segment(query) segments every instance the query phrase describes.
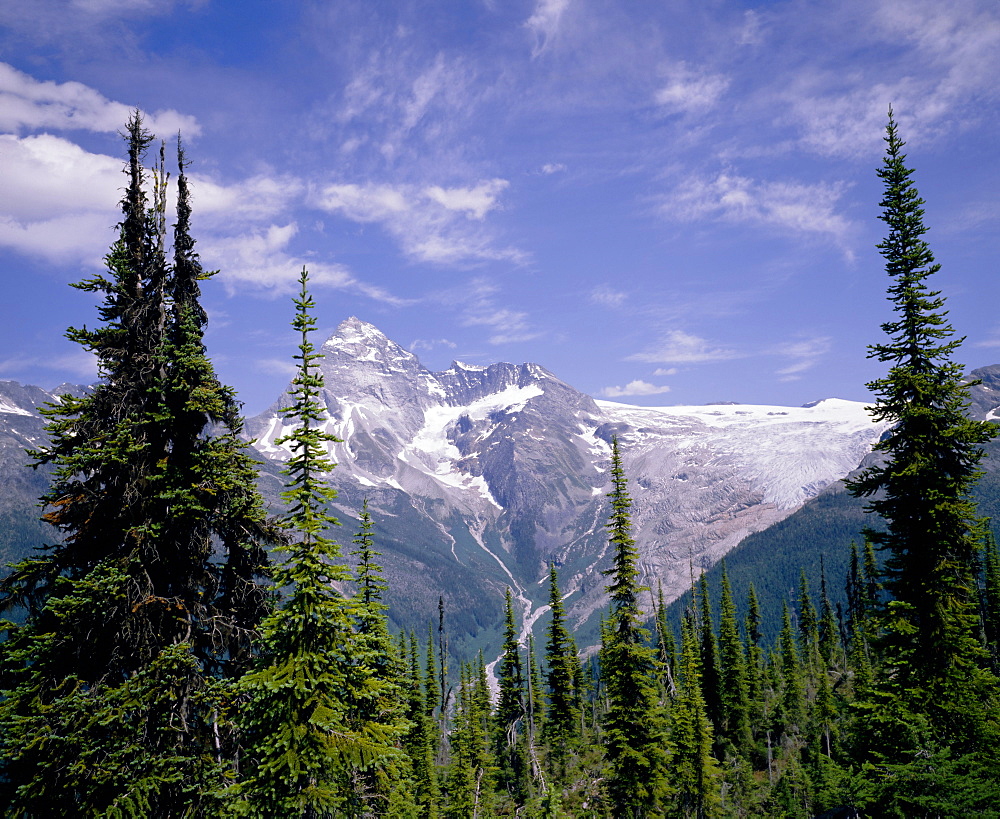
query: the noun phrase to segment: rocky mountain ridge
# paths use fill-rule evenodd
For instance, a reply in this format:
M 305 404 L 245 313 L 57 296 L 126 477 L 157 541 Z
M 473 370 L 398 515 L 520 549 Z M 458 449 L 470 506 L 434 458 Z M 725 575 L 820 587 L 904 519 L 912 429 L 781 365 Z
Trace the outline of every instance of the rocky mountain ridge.
M 433 372 L 371 325 L 351 317 L 322 346 L 328 429 L 343 440 L 330 453 L 339 465 L 331 476 L 346 516 L 366 497 L 388 540 L 400 546 L 408 526 L 437 531 L 437 541 L 413 558 L 431 568 L 445 594 L 466 582 L 497 601 L 509 584 L 522 602 L 525 623 L 544 612 L 546 563 L 556 561 L 571 618 L 580 626 L 605 605 L 602 571 L 609 562 L 605 529 L 611 438 L 617 435 L 632 485 L 635 533 L 646 585 L 662 584 L 666 599 L 673 599 L 689 586 L 691 571 L 710 566 L 748 535 L 779 521 L 857 466 L 884 428 L 871 422 L 863 404 L 833 399 L 798 408 L 733 405 L 646 408 L 591 399 L 537 364 L 473 366 L 455 362 L 445 371 Z M 286 393 L 271 408 L 247 422 L 257 450 L 274 465 L 289 455 L 273 443 L 287 428 L 279 410 L 289 402 Z M 419 572 L 402 580 L 412 589 L 428 576 Z M 468 578 L 466 570 L 477 566 L 478 578 Z
M 619 437 L 634 504 L 633 522 L 644 583 L 672 600 L 689 586 L 692 574 L 713 565 L 750 534 L 774 526 L 859 465 L 885 427 L 872 422 L 862 403 L 828 399 L 803 407 L 739 405 L 640 407 L 592 399 L 537 364 L 475 366 L 458 362 L 436 373 L 370 324 L 351 317 L 321 347 L 328 429 L 342 439 L 330 453 L 338 464 L 329 479 L 338 490 L 337 510 L 344 524 L 339 537 L 346 555 L 360 505 L 367 497 L 391 590 L 392 618 L 401 626 L 418 629 L 436 614 L 438 595 L 444 596 L 457 647 L 488 644 L 498 632 L 504 586 L 510 586 L 520 601 L 525 628 L 545 617 L 547 561 L 556 562 L 572 625 L 586 633 L 606 604 L 602 571 L 610 565 L 606 531 L 610 441 Z M 22 526 L 16 544 L 9 536 L 4 556 L 12 560 L 43 538 L 35 504 L 47 477 L 25 467 L 24 449 L 45 441 L 39 409 L 54 393 L 0 381 L 0 484 L 8 532 Z M 288 427 L 279 410 L 289 402 L 285 392 L 268 410 L 247 421 L 247 432 L 262 459 L 260 484 L 273 509 L 277 510 L 287 449 L 274 443 Z M 984 384 L 973 388 L 972 412 L 978 417 L 994 417 L 1000 404 L 1000 368 L 984 368 Z

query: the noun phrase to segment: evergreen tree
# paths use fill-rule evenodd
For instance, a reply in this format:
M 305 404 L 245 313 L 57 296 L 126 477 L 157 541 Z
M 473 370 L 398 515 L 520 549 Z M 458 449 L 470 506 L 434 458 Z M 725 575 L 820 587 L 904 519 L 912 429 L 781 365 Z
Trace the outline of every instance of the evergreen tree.
M 800 574 L 800 579 L 798 603 L 798 628 L 801 653 L 807 665 L 811 665 L 819 647 L 819 618 L 815 607 L 812 602 L 807 578 L 803 569 Z
M 762 621 L 758 599 L 752 582 L 748 590 L 747 613 L 744 623 L 746 637 L 747 671 L 747 686 L 749 702 L 755 706 L 752 710 L 751 724 L 755 732 L 762 726 L 763 722 L 759 717 L 764 697 L 762 676 L 763 654 L 761 625 Z
M 779 647 L 781 682 L 781 706 L 780 713 L 782 726 L 786 734 L 796 734 L 804 727 L 805 707 L 805 693 L 802 668 L 787 603 L 783 609 L 783 623 L 779 638 Z
M 623 468 L 617 438 L 612 441 L 612 491 L 609 495 L 612 509 L 608 526 L 610 543 L 614 551 L 613 568 L 604 572 L 613 579 L 607 589 L 611 599 L 611 610 L 601 654 L 602 674 L 607 691 L 608 707 L 604 722 L 604 747 L 609 769 L 607 789 L 615 817 L 631 818 L 659 815 L 669 791 L 668 770 L 669 756 L 664 718 L 658 703 L 653 673 L 655 659 L 651 648 L 647 645 L 648 633 L 641 625 L 643 615 L 638 602 L 639 594 L 646 589 L 639 584 L 638 556 L 631 533 L 631 501 Z
M 529 630 L 528 639 L 528 655 L 527 670 L 528 674 L 527 689 L 527 715 L 530 734 L 534 745 L 544 728 L 545 717 L 544 700 L 544 693 L 542 685 L 542 676 L 538 667 L 534 645 L 533 633 Z
M 356 548 L 350 552 L 357 557 L 355 611 L 357 651 L 353 660 L 356 665 L 367 666 L 370 677 L 366 684 L 357 688 L 354 701 L 349 703 L 349 723 L 354 729 L 381 722 L 385 725 L 387 737 L 400 738 L 406 735 L 412 727 L 408 721 L 403 679 L 406 675 L 404 653 L 398 652 L 390 634 L 386 612 L 388 608 L 382 601 L 383 593 L 388 590 L 388 584 L 381 574 L 382 567 L 374 562 L 380 554 L 375 548 L 373 532 L 374 524 L 365 498 L 359 518 L 359 529 L 352 541 Z M 357 772 L 355 788 L 369 816 L 397 815 L 412 802 L 412 792 L 406 787 L 411 771 L 410 760 L 403 755 L 383 760 L 385 764 L 371 765 Z
M 735 606 L 727 573 L 724 565 L 721 582 L 719 652 L 721 714 L 722 719 L 718 732 L 730 742 L 737 753 L 741 755 L 749 751 L 752 741 L 750 726 L 746 663 L 744 647 L 738 631 Z
M 676 665 L 676 651 L 673 633 L 668 624 L 667 611 L 662 589 L 662 584 L 658 584 L 655 618 L 656 632 L 656 656 L 658 663 L 661 686 L 666 693 L 673 695 L 676 691 L 674 676 Z
M 439 814 L 439 792 L 435 762 L 437 741 L 434 723 L 428 708 L 428 697 L 419 657 L 418 642 L 415 634 L 411 634 L 409 650 L 407 718 L 411 726 L 403 741 L 403 747 L 412 765 L 414 782 L 414 799 L 420 809 L 420 816 L 435 819 Z
M 565 609 L 558 584 L 557 572 L 554 563 L 549 563 L 549 602 L 552 618 L 548 627 L 548 639 L 546 646 L 547 683 L 549 692 L 547 713 L 543 735 L 549 749 L 550 766 L 559 784 L 565 779 L 567 759 L 571 748 L 579 735 L 580 711 L 578 700 L 577 677 L 579 666 L 574 642 L 565 625 Z
M 516 804 L 523 804 L 528 796 L 528 768 L 525 745 L 521 742 L 525 714 L 524 677 L 510 587 L 507 587 L 505 597 L 505 624 L 504 641 L 498 678 L 498 701 L 494 716 L 495 731 L 494 752 L 499 767 L 498 778 L 500 786 L 508 792 Z
M 687 612 L 682 620 L 680 689 L 671 714 L 671 744 L 676 750 L 671 763 L 674 789 L 674 807 L 670 814 L 699 819 L 718 815 L 720 807 L 718 793 L 721 778 L 718 763 L 712 753 L 713 732 L 702 693 L 701 664 L 698 657 L 699 629 L 692 612 Z
M 240 683 L 246 699 L 242 715 L 247 747 L 246 777 L 234 791 L 242 800 L 239 811 L 252 816 L 325 817 L 360 815 L 364 806 L 352 787 L 351 770 L 383 763 L 394 756 L 398 726 L 382 724 L 383 714 L 359 714 L 357 705 L 377 683 L 367 648 L 353 632 L 357 606 L 338 592 L 335 585 L 351 579 L 347 568 L 339 562 L 339 546 L 325 534 L 337 521 L 327 510 L 337 492 L 323 480 L 335 465 L 326 455 L 326 445 L 339 439 L 323 430 L 323 409 L 318 400 L 324 383 L 310 334 L 315 329 L 314 303 L 307 289 L 308 274 L 303 268 L 293 327 L 300 333 L 298 374 L 292 382 L 292 404 L 284 412 L 297 426 L 276 444 L 290 443 L 292 455 L 283 473 L 289 478 L 283 498 L 289 509 L 286 520 L 294 535 L 292 543 L 281 548 L 286 557 L 274 572 L 277 585 L 290 591 L 280 607 L 262 623 L 261 656 L 257 668 Z
M 877 172 L 884 185 L 881 219 L 888 225 L 888 235 L 879 247 L 892 281 L 888 292 L 896 317 L 882 326 L 889 340 L 869 347 L 869 356 L 890 365 L 888 375 L 867 385 L 878 396 L 872 411 L 875 419 L 894 423 L 874 449 L 885 454 L 884 462 L 869 467 L 847 485 L 854 495 L 869 498 L 867 508 L 887 521 L 884 531 L 868 530 L 867 535 L 885 556 L 882 579 L 890 601 L 881 611 L 877 645 L 882 667 L 868 703 L 860 703 L 858 747 L 866 757 L 890 764 L 923 765 L 918 759 L 941 751 L 957 759 L 989 749 L 990 760 L 998 738 L 997 680 L 987 669 L 987 657 L 980 640 L 977 563 L 984 527 L 969 494 L 979 476 L 984 444 L 996 434 L 994 425 L 968 418 L 969 393 L 962 367 L 951 358 L 961 343 L 947 320 L 942 296 L 928 287 L 928 278 L 940 269 L 925 241 L 922 204 L 890 109 L 883 166 Z M 909 767 L 905 776 L 916 775 L 917 767 Z
M 255 466 L 238 437 L 243 424 L 233 392 L 219 383 L 203 346 L 205 315 L 199 304 L 199 282 L 205 279 L 190 234 L 190 204 L 182 150 L 173 262 L 166 254 L 166 181 L 162 151 L 153 177 L 154 201 L 149 205 L 143 160 L 152 139 L 137 111 L 127 124 L 128 159 L 119 235 L 106 258 L 107 270 L 74 286 L 103 296 L 97 328 L 71 328 L 66 336 L 97 356 L 101 380 L 85 397 L 64 396 L 47 410 L 50 445 L 33 453 L 37 464 L 55 466 L 52 484 L 41 500 L 62 541 L 17 564 L 0 589 L 5 606 L 22 605 L 28 614 L 23 626 L 5 625 L 9 635 L 0 650 L 0 792 L 10 814 L 70 816 L 120 812 L 153 816 L 173 815 L 177 803 L 210 812 L 209 793 L 221 782 L 233 736 L 222 716 L 227 710 L 227 679 L 243 670 L 253 630 L 265 610 L 265 546 L 275 540 L 255 488 Z
M 819 647 L 821 656 L 826 667 L 830 667 L 834 661 L 835 654 L 838 650 L 839 630 L 833 606 L 828 592 L 825 563 L 821 555 L 821 606 L 819 628 Z
M 995 671 L 1000 669 L 1000 551 L 995 540 L 989 532 L 984 547 L 985 556 L 984 561 L 983 620 L 985 639 L 992 656 Z
M 463 664 L 460 668 L 460 682 L 452 735 L 452 755 L 448 781 L 448 801 L 446 816 L 456 819 L 476 819 L 494 816 L 494 797 L 496 766 L 490 750 L 490 699 L 484 664 L 480 653 L 478 667 Z
M 699 576 L 698 589 L 698 597 L 700 601 L 700 666 L 701 688 L 708 717 L 716 729 L 723 724 L 721 683 L 717 644 L 712 615 L 712 609 L 705 572 Z

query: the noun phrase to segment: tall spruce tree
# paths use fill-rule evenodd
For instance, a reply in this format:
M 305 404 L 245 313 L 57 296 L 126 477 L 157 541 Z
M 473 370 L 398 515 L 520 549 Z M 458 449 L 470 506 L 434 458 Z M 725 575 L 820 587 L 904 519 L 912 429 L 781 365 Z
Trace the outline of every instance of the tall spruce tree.
M 498 698 L 494 716 L 494 755 L 499 768 L 497 778 L 501 788 L 507 792 L 516 804 L 521 805 L 528 798 L 530 776 L 527 747 L 524 742 L 526 707 L 524 669 L 521 657 L 511 591 L 508 586 L 505 595 L 505 620 L 504 641 L 498 678 Z
M 878 176 L 883 181 L 882 216 L 889 233 L 879 247 L 892 281 L 887 291 L 896 317 L 881 326 L 889 340 L 869 347 L 869 356 L 889 365 L 888 375 L 867 385 L 878 396 L 872 411 L 875 418 L 894 424 L 876 447 L 886 458 L 847 484 L 854 495 L 869 498 L 867 509 L 886 520 L 885 530 L 868 530 L 867 535 L 885 556 L 882 579 L 890 601 L 882 610 L 876 647 L 882 665 L 869 702 L 858 706 L 861 728 L 857 746 L 880 763 L 907 766 L 882 790 L 881 810 L 898 809 L 901 794 L 892 784 L 929 770 L 921 760 L 943 754 L 954 760 L 992 757 L 998 736 L 997 680 L 986 668 L 989 660 L 980 639 L 977 564 L 984 528 L 969 494 L 979 475 L 984 445 L 995 433 L 994 425 L 968 418 L 969 393 L 962 367 L 952 359 L 962 340 L 954 337 L 940 292 L 929 289 L 928 280 L 939 268 L 924 238 L 923 210 L 890 108 L 885 140 L 886 152 Z M 909 782 L 909 791 L 920 791 L 920 786 Z M 973 766 L 983 775 L 985 762 Z
M 558 576 L 554 563 L 549 563 L 549 601 L 552 617 L 547 630 L 548 636 L 546 647 L 547 680 L 549 691 L 547 715 L 543 734 L 549 749 L 550 766 L 557 782 L 561 784 L 565 779 L 568 756 L 580 733 L 580 712 L 576 682 L 579 665 L 574 642 L 565 624 L 565 608 L 558 584 Z
M 343 597 L 335 585 L 351 579 L 337 545 L 326 533 L 339 522 L 327 510 L 336 493 L 325 478 L 335 465 L 327 456 L 326 445 L 339 439 L 324 430 L 323 408 L 318 400 L 324 379 L 317 367 L 318 355 L 309 337 L 315 327 L 314 302 L 307 290 L 308 274 L 303 267 L 293 326 L 299 333 L 298 373 L 292 383 L 292 403 L 284 413 L 296 426 L 276 443 L 289 443 L 292 455 L 284 471 L 288 479 L 283 498 L 288 507 L 286 522 L 294 536 L 274 574 L 277 586 L 288 589 L 286 600 L 262 624 L 261 655 L 256 669 L 244 677 L 240 685 L 246 700 L 242 715 L 246 746 L 245 779 L 233 791 L 241 800 L 239 811 L 251 816 L 326 817 L 362 815 L 367 807 L 353 787 L 352 770 L 383 764 L 394 756 L 399 726 L 381 723 L 382 714 L 359 714 L 357 705 L 378 682 L 364 644 L 355 633 L 356 602 Z
M 722 720 L 716 732 L 732 744 L 732 750 L 741 755 L 749 752 L 752 742 L 749 711 L 746 655 L 737 625 L 736 612 L 727 571 L 723 564 L 721 583 L 719 648 L 720 691 Z
M 232 751 L 232 733 L 220 716 L 227 710 L 224 680 L 240 672 L 248 659 L 250 637 L 265 608 L 266 545 L 274 540 L 255 487 L 255 465 L 237 436 L 243 424 L 233 392 L 219 383 L 202 343 L 206 317 L 199 303 L 199 282 L 205 278 L 190 233 L 190 200 L 182 150 L 173 261 L 168 260 L 166 232 L 167 181 L 161 148 L 150 205 L 144 158 L 152 140 L 137 111 L 126 125 L 127 179 L 118 238 L 106 258 L 107 270 L 74 286 L 103 296 L 97 328 L 70 328 L 66 336 L 97 356 L 101 381 L 86 396 L 65 396 L 47 410 L 50 444 L 34 453 L 37 463 L 55 466 L 53 482 L 41 501 L 62 540 L 18 564 L 1 586 L 5 606 L 22 605 L 28 614 L 23 626 L 7 625 L 8 637 L 0 651 L 0 789 L 9 815 L 77 816 L 116 813 L 150 816 L 175 815 L 178 803 L 195 812 L 210 812 L 209 799 Z
M 609 542 L 614 550 L 613 567 L 605 572 L 613 580 L 606 589 L 611 598 L 611 609 L 601 652 L 602 672 L 609 705 L 604 720 L 604 749 L 609 768 L 607 789 L 614 816 L 631 819 L 661 814 L 670 790 L 668 772 L 670 755 L 664 716 L 659 705 L 655 680 L 655 655 L 647 643 L 649 632 L 641 625 L 644 615 L 638 603 L 640 592 L 649 590 L 639 584 L 638 555 L 631 533 L 631 502 L 617 438 L 613 438 L 612 449 L 609 536 Z
M 349 726 L 363 730 L 365 726 L 382 723 L 386 739 L 396 745 L 413 728 L 407 717 L 405 682 L 407 671 L 407 653 L 396 648 L 390 633 L 383 595 L 389 588 L 382 574 L 382 567 L 374 561 L 382 554 L 375 549 L 374 524 L 365 498 L 359 518 L 359 528 L 352 541 L 355 547 L 350 553 L 357 558 L 356 573 L 355 615 L 357 650 L 353 658 L 356 665 L 367 668 L 363 685 L 357 686 L 348 711 Z M 377 816 L 398 815 L 406 809 L 416 811 L 411 778 L 412 766 L 405 754 L 384 756 L 377 764 L 370 764 L 355 773 L 355 788 L 364 806 L 365 815 Z
M 699 628 L 693 611 L 687 611 L 682 619 L 679 691 L 671 711 L 671 740 L 676 751 L 671 763 L 674 790 L 672 810 L 667 814 L 700 819 L 718 815 L 720 772 L 718 763 L 713 754 L 713 729 L 702 693 L 701 663 L 699 656 Z

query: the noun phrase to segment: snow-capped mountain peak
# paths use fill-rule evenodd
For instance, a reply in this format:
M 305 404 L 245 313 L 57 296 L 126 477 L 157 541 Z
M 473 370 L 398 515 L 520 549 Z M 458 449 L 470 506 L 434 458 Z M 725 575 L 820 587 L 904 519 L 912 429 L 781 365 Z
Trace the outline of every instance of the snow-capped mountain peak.
M 648 586 L 660 581 L 668 598 L 680 593 L 689 583 L 688 564 L 711 565 L 748 535 L 780 520 L 857 466 L 881 432 L 861 403 L 828 398 L 803 408 L 730 404 L 649 408 L 592 400 L 537 364 L 496 363 L 485 366 L 454 362 L 445 371 L 433 372 L 372 325 L 353 317 L 343 322 L 322 348 L 328 429 L 344 441 L 330 452 L 339 465 L 332 477 L 342 497 L 359 506 L 361 496 L 370 497 L 373 511 L 439 532 L 430 542 L 457 566 L 484 565 L 527 598 L 550 559 L 563 566 L 565 590 L 574 593 L 576 615 L 584 618 L 603 601 L 601 575 L 608 557 L 605 527 L 611 437 L 622 442 L 626 471 L 634 485 L 634 529 Z M 272 442 L 288 430 L 277 410 L 287 397 L 247 425 L 262 455 L 281 461 L 289 456 Z

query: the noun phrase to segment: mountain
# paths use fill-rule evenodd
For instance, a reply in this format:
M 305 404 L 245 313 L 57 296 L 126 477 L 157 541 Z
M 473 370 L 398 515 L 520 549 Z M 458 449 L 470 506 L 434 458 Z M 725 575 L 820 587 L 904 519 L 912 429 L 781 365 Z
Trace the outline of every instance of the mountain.
M 780 627 L 783 603 L 797 601 L 801 574 L 805 573 L 816 602 L 820 591 L 822 561 L 825 566 L 829 595 L 834 602 L 846 603 L 845 584 L 851 542 L 862 545 L 861 531 L 864 527 L 881 528 L 881 519 L 864 512 L 865 501 L 848 494 L 840 480 L 825 489 L 779 523 L 745 538 L 726 558 L 726 568 L 737 605 L 742 608 L 751 582 L 755 587 L 768 639 L 775 638 Z M 982 463 L 983 474 L 972 491 L 979 514 L 990 520 L 994 537 L 1000 540 L 1000 438 L 985 444 L 986 457 Z M 971 387 L 969 416 L 977 420 L 1000 421 L 1000 364 L 971 371 L 970 380 L 982 382 Z M 718 564 L 706 573 L 710 589 L 717 591 L 721 572 Z M 685 595 L 672 606 L 671 619 L 678 621 L 689 596 Z M 872 453 L 860 465 L 865 467 L 876 457 Z
M 52 531 L 39 520 L 38 498 L 48 487 L 50 473 L 47 468 L 30 469 L 26 466 L 31 461 L 26 452 L 47 442 L 41 410 L 47 403 L 55 401 L 58 394 L 69 393 L 80 395 L 85 388 L 74 385 L 62 385 L 52 392 L 11 381 L 0 381 L 0 566 L 27 556 L 33 548 L 52 536 Z
M 714 565 L 751 534 L 769 531 L 860 464 L 884 428 L 871 422 L 862 404 L 830 398 L 801 408 L 731 404 L 649 408 L 593 400 L 537 364 L 474 366 L 457 362 L 435 373 L 369 323 L 351 317 L 321 347 L 328 429 L 343 440 L 331 448 L 338 465 L 329 478 L 340 494 L 335 506 L 344 525 L 337 534 L 347 554 L 363 499 L 368 498 L 390 588 L 391 615 L 398 625 L 423 632 L 443 597 L 452 649 L 458 654 L 493 643 L 499 631 L 504 587 L 510 586 L 520 603 L 526 628 L 546 614 L 546 565 L 556 561 L 570 619 L 584 644 L 596 637 L 596 617 L 606 604 L 604 570 L 611 565 L 606 533 L 610 441 L 618 436 L 634 502 L 633 524 L 645 583 L 655 589 L 660 582 L 669 601 L 688 588 L 692 573 Z M 45 441 L 39 408 L 57 393 L 0 381 L 0 479 L 5 527 L 0 539 L 5 559 L 20 557 L 52 533 L 42 531 L 35 502 L 48 480 L 45 472 L 26 469 L 23 449 Z M 281 469 L 290 452 L 274 443 L 288 428 L 279 410 L 290 402 L 286 391 L 268 410 L 247 421 L 247 430 L 262 460 L 260 486 L 274 509 L 280 509 Z M 991 413 L 1000 402 L 1000 376 L 975 390 L 976 411 Z
M 829 399 L 800 408 L 736 405 L 646 408 L 591 399 L 537 364 L 474 366 L 455 362 L 445 371 L 433 372 L 371 325 L 351 317 L 322 346 L 328 430 L 344 440 L 331 451 L 339 465 L 330 476 L 344 520 L 355 517 L 365 496 L 377 522 L 397 621 L 413 628 L 431 617 L 442 593 L 460 642 L 498 625 L 504 586 L 511 585 L 528 625 L 545 612 L 547 561 L 556 561 L 571 623 L 592 633 L 596 613 L 605 607 L 603 570 L 611 563 L 605 530 L 611 438 L 619 438 L 635 504 L 633 519 L 645 582 L 672 600 L 689 587 L 691 572 L 712 566 L 747 536 L 782 520 L 858 465 L 881 433 L 860 403 Z M 247 429 L 268 465 L 264 491 L 274 497 L 280 484 L 274 477 L 289 452 L 274 443 L 287 429 L 279 410 L 290 402 L 286 392 L 267 411 L 248 421 Z

